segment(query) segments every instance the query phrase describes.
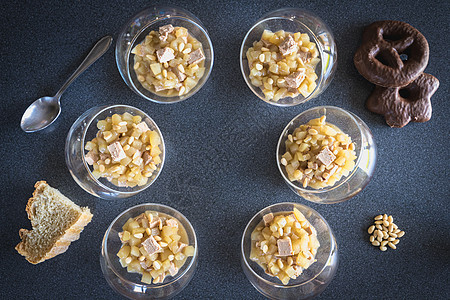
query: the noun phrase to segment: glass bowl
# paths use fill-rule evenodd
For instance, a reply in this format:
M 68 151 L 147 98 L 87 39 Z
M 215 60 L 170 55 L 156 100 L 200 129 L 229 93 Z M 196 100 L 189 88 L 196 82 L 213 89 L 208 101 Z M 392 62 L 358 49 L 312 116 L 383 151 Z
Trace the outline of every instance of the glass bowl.
M 146 113 L 139 109 L 128 105 L 114 105 L 110 106 L 105 106 L 93 107 L 80 116 L 74 123 L 70 129 L 66 139 L 65 150 L 65 157 L 67 166 L 73 178 L 84 190 L 93 195 L 100 198 L 111 200 L 130 197 L 148 188 L 158 177 L 163 167 L 165 156 L 165 149 L 163 137 L 157 125 Z M 85 159 L 85 146 L 86 142 L 92 140 L 96 135 L 98 131 L 97 122 L 111 116 L 116 113 L 121 114 L 126 112 L 136 115 L 141 116 L 143 121 L 148 125 L 149 129 L 157 132 L 161 139 L 160 149 L 162 153 L 160 154 L 161 160 L 156 169 L 145 185 L 133 187 L 119 187 L 114 185 L 104 178 L 95 179 L 91 171 L 92 167 L 88 165 Z
M 206 29 L 200 20 L 191 13 L 181 8 L 169 6 L 157 6 L 146 8 L 135 15 L 122 27 L 118 37 L 115 50 L 117 67 L 123 79 L 130 89 L 142 97 L 148 100 L 159 103 L 173 103 L 188 99 L 190 97 L 200 90 L 207 80 L 212 70 L 214 57 L 212 43 Z M 151 30 L 159 31 L 159 27 L 170 24 L 174 26 L 181 26 L 187 28 L 190 34 L 198 40 L 202 44 L 205 57 L 205 73 L 194 88 L 186 94 L 181 96 L 167 97 L 158 95 L 144 88 L 137 79 L 136 74 L 133 68 L 134 64 L 133 56 L 131 52 L 134 47 L 143 41 Z
M 323 92 L 330 83 L 334 75 L 337 65 L 337 51 L 335 42 L 331 31 L 325 23 L 316 15 L 306 10 L 295 8 L 284 8 L 270 12 L 257 21 L 247 33 L 242 43 L 240 53 L 240 65 L 242 74 L 248 86 L 256 96 L 267 103 L 278 106 L 294 106 L 305 102 L 316 97 Z M 311 42 L 316 44 L 319 54 L 320 61 L 317 65 L 315 71 L 318 76 L 316 89 L 306 98 L 300 94 L 293 98 L 288 97 L 283 98 L 276 102 L 271 100 L 266 100 L 264 95 L 260 87 L 254 86 L 249 78 L 250 71 L 246 54 L 247 50 L 253 46 L 253 42 L 260 40 L 264 30 L 269 30 L 273 32 L 281 30 L 292 33 L 299 32 L 308 34 Z
M 112 221 L 105 234 L 102 243 L 102 249 L 100 259 L 101 269 L 109 285 L 116 291 L 126 297 L 132 299 L 158 299 L 171 298 L 183 290 L 193 277 L 197 265 L 198 257 L 198 248 L 195 230 L 187 218 L 182 214 L 171 207 L 160 204 L 148 203 L 132 207 L 124 211 Z M 160 284 L 146 284 L 141 282 L 141 275 L 136 273 L 129 273 L 126 268 L 122 267 L 117 256 L 122 244 L 118 235 L 118 233 L 122 231 L 122 227 L 129 218 L 133 218 L 146 211 L 155 211 L 169 215 L 177 219 L 185 229 L 188 237 L 189 245 L 194 246 L 195 252 L 193 256 L 187 258 L 185 263 L 174 277 L 169 276 Z
M 265 208 L 256 214 L 247 225 L 244 231 L 241 242 L 241 264 L 245 274 L 253 286 L 263 295 L 271 299 L 310 299 L 318 295 L 324 291 L 335 275 L 338 265 L 338 257 L 337 244 L 332 230 L 327 222 L 318 212 L 311 208 L 301 204 L 285 202 L 272 205 Z M 255 262 L 250 259 L 251 245 L 251 235 L 256 226 L 262 221 L 264 214 L 273 213 L 273 214 L 291 212 L 296 207 L 315 228 L 320 245 L 316 255 L 316 261 L 298 277 L 295 280 L 291 279 L 287 285 L 283 285 L 278 278 L 267 275 L 261 267 Z
M 375 168 L 377 151 L 375 143 L 371 132 L 367 125 L 358 117 L 354 114 L 338 107 L 328 106 L 322 106 L 309 109 L 301 113 L 289 122 L 283 131 L 279 139 L 276 152 L 277 165 L 282 176 L 290 188 L 298 195 L 309 201 L 326 204 L 341 202 L 349 199 L 362 191 L 369 182 L 373 174 Z M 280 162 L 282 155 L 286 152 L 285 143 L 288 136 L 299 126 L 304 124 L 313 119 L 326 115 L 326 122 L 335 125 L 351 137 L 352 141 L 355 145 L 355 151 L 357 156 L 354 169 L 347 177 L 343 177 L 332 186 L 326 187 L 321 189 L 305 188 L 297 181 L 293 182 L 289 180 L 285 168 Z

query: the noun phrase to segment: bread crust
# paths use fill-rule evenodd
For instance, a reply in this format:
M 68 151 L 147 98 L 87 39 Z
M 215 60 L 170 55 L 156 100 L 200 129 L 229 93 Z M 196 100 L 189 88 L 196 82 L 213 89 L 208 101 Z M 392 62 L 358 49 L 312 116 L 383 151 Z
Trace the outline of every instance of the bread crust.
M 19 254 L 24 255 L 27 261 L 33 264 L 37 264 L 65 252 L 68 248 L 71 242 L 79 239 L 80 232 L 83 231 L 84 227 L 91 221 L 93 215 L 92 215 L 88 207 L 81 207 L 82 212 L 76 222 L 69 227 L 59 238 L 48 252 L 39 260 L 34 260 L 29 254 L 26 249 L 26 245 L 27 235 L 31 233 L 33 230 L 21 229 L 19 231 L 19 235 L 22 240 L 15 248 Z M 36 214 L 33 210 L 33 203 L 37 200 L 37 196 L 49 185 L 44 181 L 38 181 L 35 185 L 35 190 L 32 197 L 28 201 L 26 207 L 26 211 L 29 219 L 32 220 Z

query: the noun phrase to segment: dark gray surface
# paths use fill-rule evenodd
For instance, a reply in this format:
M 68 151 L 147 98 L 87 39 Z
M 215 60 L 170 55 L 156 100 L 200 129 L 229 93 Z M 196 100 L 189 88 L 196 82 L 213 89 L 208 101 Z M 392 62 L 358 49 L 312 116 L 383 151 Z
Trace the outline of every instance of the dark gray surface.
M 334 230 L 339 247 L 340 263 L 336 276 L 319 299 L 442 299 L 450 297 L 449 278 L 450 253 L 449 214 L 450 182 L 448 76 L 449 1 L 443 1 L 343 1 L 320 1 L 310 2 L 261 0 L 244 4 L 224 1 L 169 1 L 193 12 L 206 25 L 215 48 L 215 64 L 210 78 L 201 91 L 189 100 L 172 105 L 163 105 L 147 102 L 136 95 L 123 82 L 117 70 L 112 49 L 74 82 L 62 97 L 62 113 L 56 123 L 44 132 L 25 134 L 19 127 L 20 118 L 28 105 L 38 97 L 54 94 L 99 38 L 110 33 L 116 38 L 119 28 L 135 13 L 147 5 L 169 3 L 161 1 L 108 1 L 28 1 L 4 1 L 0 10 L 1 33 L 0 131 L 2 166 L 1 225 L 0 299 L 121 299 L 104 281 L 99 262 L 101 240 L 108 225 L 123 210 L 139 203 L 156 202 L 170 205 L 185 214 L 197 231 L 200 250 L 199 264 L 194 278 L 178 299 L 262 299 L 241 271 L 239 256 L 240 238 L 245 225 L 256 212 L 270 204 L 286 201 L 296 201 L 311 206 L 324 216 Z M 373 132 L 378 148 L 378 160 L 373 179 L 364 191 L 349 201 L 333 205 L 316 205 L 297 197 L 283 182 L 274 160 L 276 144 L 281 131 L 291 118 L 306 109 L 317 105 L 335 105 L 354 112 L 366 122 Z M 262 14 L 286 6 L 299 6 L 316 12 L 332 28 L 338 47 L 338 68 L 334 81 L 320 97 L 296 108 L 279 108 L 266 104 L 254 96 L 245 84 L 239 69 L 239 47 L 246 32 Z M 64 143 L 67 132 L 77 117 L 92 106 L 117 103 L 133 105 L 146 111 L 158 124 L 164 135 L 167 151 L 166 163 L 158 180 L 143 193 L 123 201 L 111 202 L 95 198 L 82 190 L 72 179 L 64 162 Z M 364 103 L 373 86 L 359 75 L 353 65 L 352 57 L 360 42 L 363 27 L 375 20 L 394 19 L 410 23 L 424 34 L 430 45 L 430 59 L 426 72 L 439 78 L 442 84 L 432 99 L 433 115 L 430 122 L 410 124 L 401 129 L 390 129 L 381 117 L 364 109 Z M 30 264 L 14 250 L 20 228 L 31 228 L 24 209 L 36 180 L 46 180 L 78 204 L 90 206 L 94 219 L 64 254 L 35 266 Z M 406 233 L 395 251 L 383 253 L 369 244 L 366 230 L 373 216 L 379 213 L 393 214 L 396 222 Z

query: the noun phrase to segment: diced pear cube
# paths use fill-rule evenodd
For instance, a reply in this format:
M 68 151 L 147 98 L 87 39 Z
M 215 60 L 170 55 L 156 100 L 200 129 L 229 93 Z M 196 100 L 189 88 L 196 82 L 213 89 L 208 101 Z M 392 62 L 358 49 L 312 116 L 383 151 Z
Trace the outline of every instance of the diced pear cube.
M 184 248 L 184 252 L 183 250 L 185 256 L 190 257 L 188 256 L 193 256 L 195 252 L 195 248 L 192 246 L 188 246 Z
M 122 259 L 124 259 L 129 256 L 131 248 L 130 246 L 126 245 L 124 245 L 119 251 L 117 254 L 118 257 Z
M 154 75 L 156 75 L 160 74 L 162 70 L 161 69 L 161 64 L 159 63 L 154 63 L 150 65 L 150 68 Z
M 148 284 L 152 284 L 152 277 L 150 273 L 148 272 L 144 272 L 141 279 L 142 282 Z

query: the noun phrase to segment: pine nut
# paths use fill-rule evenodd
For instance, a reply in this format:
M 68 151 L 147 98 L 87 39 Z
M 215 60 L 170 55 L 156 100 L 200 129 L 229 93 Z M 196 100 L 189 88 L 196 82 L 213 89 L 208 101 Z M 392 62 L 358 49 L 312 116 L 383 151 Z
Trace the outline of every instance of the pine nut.
M 381 225 L 377 224 L 376 227 L 378 230 L 382 231 L 383 229 Z
M 372 244 L 375 240 L 375 236 L 371 235 L 373 236 L 370 236 L 369 240 Z
M 393 237 L 389 237 L 387 240 L 390 242 L 394 241 L 396 239 Z
M 393 230 L 393 224 L 391 223 L 388 228 L 389 232 L 392 232 Z
M 260 54 L 259 57 L 259 61 L 262 63 L 264 63 L 265 55 L 264 54 Z
M 399 229 L 395 229 L 393 232 L 396 234 L 397 234 L 402 230 Z
M 397 238 L 398 237 L 397 234 L 390 232 L 389 231 L 389 235 L 392 237 Z
M 383 221 L 381 220 L 373 222 L 378 225 L 384 224 L 383 223 Z
M 303 172 L 306 174 L 308 174 L 312 172 L 313 170 L 309 168 L 308 168 Z
M 389 222 L 387 220 L 383 220 L 383 225 L 387 227 L 389 226 Z
M 389 242 L 388 245 L 390 247 L 393 249 L 396 249 L 396 246 L 391 242 Z
M 392 223 L 393 221 L 393 217 L 390 215 L 389 215 L 387 220 L 388 220 L 389 223 Z
M 405 232 L 404 231 L 400 231 L 397 235 L 398 238 L 400 238 L 404 236 Z
M 398 241 L 400 240 L 396 239 L 395 240 L 391 242 L 395 245 L 396 245 L 400 242 Z
M 381 242 L 381 246 L 383 246 L 383 247 L 387 245 L 388 243 L 389 242 L 385 240 Z
M 368 233 L 371 234 L 374 232 L 375 228 L 375 226 L 373 225 L 368 228 Z
M 314 129 L 309 129 L 308 132 L 310 135 L 317 135 L 318 133 L 318 131 Z
M 287 263 L 290 267 L 293 263 L 293 258 L 292 257 L 288 257 L 287 259 Z
M 372 244 L 374 246 L 380 246 L 380 242 L 378 241 L 373 241 Z
M 383 214 L 383 220 L 387 220 L 388 217 L 387 214 Z
M 377 239 L 378 242 L 382 242 L 383 240 L 384 239 L 380 236 L 378 236 Z
M 282 262 L 280 258 L 279 260 L 278 258 L 277 263 L 280 269 L 282 269 L 284 266 L 283 262 Z
M 387 249 L 388 248 L 384 246 L 380 246 L 380 250 L 382 251 L 386 251 Z
M 383 218 L 383 216 L 381 215 L 379 215 L 374 218 L 377 222 L 377 220 L 382 220 Z

